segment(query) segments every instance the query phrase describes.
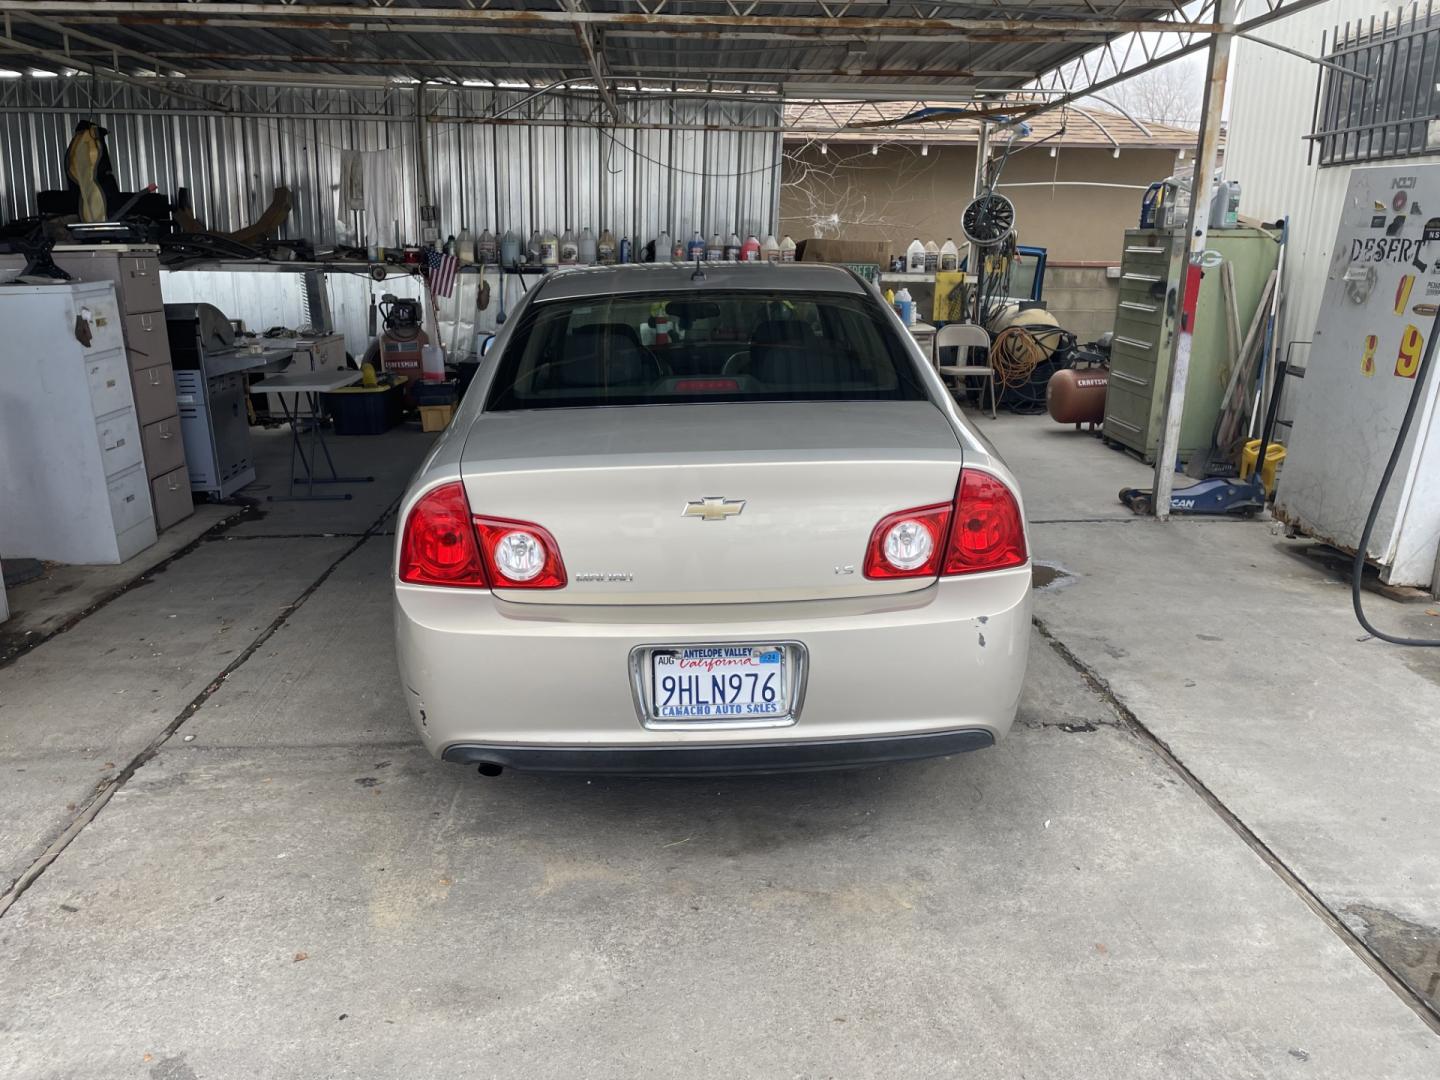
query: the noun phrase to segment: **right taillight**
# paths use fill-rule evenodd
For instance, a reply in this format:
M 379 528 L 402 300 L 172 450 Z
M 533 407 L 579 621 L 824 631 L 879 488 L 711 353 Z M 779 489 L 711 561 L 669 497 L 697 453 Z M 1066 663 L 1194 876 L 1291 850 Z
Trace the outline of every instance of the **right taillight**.
M 400 546 L 399 579 L 404 583 L 465 588 L 487 588 L 488 584 L 467 499 L 462 484 L 457 482 L 439 486 L 426 493 L 412 508 L 406 520 Z
M 996 570 L 1024 565 L 1028 557 L 1023 523 L 1017 499 L 1005 483 L 991 474 L 966 468 L 961 475 L 942 574 L 954 575 Z
M 1024 565 L 1028 557 L 1018 501 L 1008 487 L 993 475 L 976 470 L 962 470 L 953 503 L 934 505 L 896 512 L 882 518 L 873 530 L 864 561 L 863 575 L 870 579 L 931 578 L 1003 569 Z

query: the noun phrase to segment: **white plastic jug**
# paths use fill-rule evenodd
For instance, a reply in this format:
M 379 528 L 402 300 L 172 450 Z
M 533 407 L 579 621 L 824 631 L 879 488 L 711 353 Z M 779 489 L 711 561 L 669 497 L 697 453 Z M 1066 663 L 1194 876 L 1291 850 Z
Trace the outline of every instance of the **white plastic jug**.
M 954 271 L 958 269 L 958 261 L 959 257 L 958 248 L 952 238 L 948 238 L 940 249 L 939 264 L 938 269 L 942 271 Z
M 422 344 L 422 378 L 426 380 L 443 381 L 445 376 L 444 357 L 443 349 L 438 344 Z
M 597 262 L 598 248 L 596 239 L 589 227 L 584 227 L 578 241 L 578 262 L 584 265 L 593 265 Z
M 906 271 L 914 273 L 924 272 L 926 251 L 924 245 L 917 236 L 912 241 L 907 250 Z

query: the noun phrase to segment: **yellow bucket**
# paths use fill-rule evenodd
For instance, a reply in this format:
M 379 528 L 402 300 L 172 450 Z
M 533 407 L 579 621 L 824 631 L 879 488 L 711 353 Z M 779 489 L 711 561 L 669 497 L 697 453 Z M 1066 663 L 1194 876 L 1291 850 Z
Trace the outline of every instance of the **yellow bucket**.
M 1286 457 L 1286 448 L 1273 442 L 1266 447 L 1266 459 L 1262 472 L 1262 481 L 1267 495 L 1273 494 L 1277 469 Z M 1240 466 L 1240 479 L 1248 479 L 1255 469 L 1261 443 L 1260 439 L 1251 439 L 1244 445 Z

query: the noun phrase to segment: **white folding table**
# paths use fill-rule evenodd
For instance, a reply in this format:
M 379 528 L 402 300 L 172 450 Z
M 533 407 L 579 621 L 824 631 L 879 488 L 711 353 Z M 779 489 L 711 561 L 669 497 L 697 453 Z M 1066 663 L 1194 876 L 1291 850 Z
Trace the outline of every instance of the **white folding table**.
M 267 377 L 249 387 L 250 392 L 276 392 L 291 430 L 292 439 L 289 474 L 289 486 L 286 496 L 269 495 L 269 501 L 315 499 L 350 500 L 353 494 L 315 494 L 314 487 L 318 484 L 337 484 L 373 482 L 374 476 L 343 477 L 338 474 L 324 438 L 320 395 L 354 383 L 361 375 L 354 371 L 319 371 L 314 372 L 283 373 Z M 303 418 L 292 412 L 286 394 L 305 395 L 311 416 Z M 295 460 L 297 452 L 304 467 L 305 494 L 295 494 Z M 307 458 L 300 432 L 301 419 L 309 420 L 311 436 L 310 454 Z M 323 453 L 330 476 L 316 476 L 317 453 Z

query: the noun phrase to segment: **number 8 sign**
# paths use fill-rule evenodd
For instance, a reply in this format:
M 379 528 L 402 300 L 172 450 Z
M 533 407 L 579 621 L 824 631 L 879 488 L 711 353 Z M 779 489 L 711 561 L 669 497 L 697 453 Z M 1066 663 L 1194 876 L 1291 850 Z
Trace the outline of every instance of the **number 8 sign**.
M 1401 339 L 1395 369 L 1395 376 L 1414 379 L 1418 371 L 1424 348 L 1424 337 L 1415 325 L 1407 325 Z

